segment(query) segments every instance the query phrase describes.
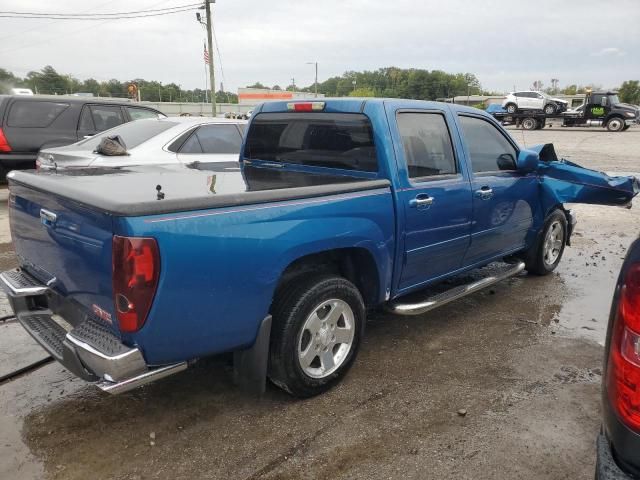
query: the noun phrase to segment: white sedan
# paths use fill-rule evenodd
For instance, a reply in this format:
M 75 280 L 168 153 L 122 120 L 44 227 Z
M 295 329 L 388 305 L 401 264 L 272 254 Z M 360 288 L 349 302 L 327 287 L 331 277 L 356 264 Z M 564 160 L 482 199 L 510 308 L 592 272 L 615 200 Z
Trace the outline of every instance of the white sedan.
M 186 164 L 196 162 L 238 162 L 239 154 L 246 121 L 198 117 L 171 117 L 159 119 L 143 119 L 127 123 L 105 131 L 89 138 L 67 146 L 43 149 L 39 152 L 36 162 L 37 169 L 56 169 L 93 167 L 115 167 L 151 164 Z M 126 153 L 122 155 L 106 155 L 96 152 L 104 137 L 120 136 L 126 147 Z

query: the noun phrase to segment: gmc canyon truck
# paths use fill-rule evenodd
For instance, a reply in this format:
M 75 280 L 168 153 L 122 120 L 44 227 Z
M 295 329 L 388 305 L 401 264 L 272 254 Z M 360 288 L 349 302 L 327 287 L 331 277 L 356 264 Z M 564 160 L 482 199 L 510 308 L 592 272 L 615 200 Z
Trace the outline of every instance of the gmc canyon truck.
M 562 204 L 569 202 L 628 205 L 639 190 L 634 177 L 611 177 L 556 158 L 552 144 L 523 151 L 493 117 L 477 109 L 422 101 L 369 99 L 330 99 L 320 102 L 272 102 L 256 108 L 243 141 L 239 162 L 174 166 L 152 166 L 10 173 L 9 207 L 12 237 L 20 268 L 0 274 L 18 321 L 51 355 L 75 374 L 115 394 L 183 370 L 199 358 L 233 351 L 235 376 L 242 388 L 263 392 L 267 379 L 297 397 L 321 394 L 343 377 L 354 361 L 363 336 L 367 309 L 383 306 L 400 315 L 417 315 L 525 270 L 542 276 L 555 270 L 570 239 L 576 218 Z M 459 274 L 507 259 L 469 284 L 428 292 L 416 303 L 404 297 Z

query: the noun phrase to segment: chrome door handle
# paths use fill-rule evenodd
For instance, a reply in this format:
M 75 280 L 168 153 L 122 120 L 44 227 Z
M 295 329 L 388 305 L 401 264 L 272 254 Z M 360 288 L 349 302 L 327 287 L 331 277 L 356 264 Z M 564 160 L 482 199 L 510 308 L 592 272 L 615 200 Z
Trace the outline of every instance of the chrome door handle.
M 487 200 L 491 198 L 493 195 L 493 191 L 490 187 L 486 186 L 485 186 L 480 189 L 475 191 L 475 196 L 483 200 Z
M 416 208 L 428 208 L 434 203 L 434 198 L 427 195 L 419 195 L 409 201 L 409 206 Z

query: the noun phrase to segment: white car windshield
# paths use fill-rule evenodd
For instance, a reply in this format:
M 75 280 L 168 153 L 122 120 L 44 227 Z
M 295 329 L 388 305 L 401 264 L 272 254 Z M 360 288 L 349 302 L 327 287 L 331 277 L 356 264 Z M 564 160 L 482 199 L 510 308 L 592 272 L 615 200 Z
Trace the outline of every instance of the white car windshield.
M 89 139 L 78 142 L 77 145 L 81 146 L 85 149 L 94 151 L 104 137 L 117 135 L 122 138 L 127 148 L 130 149 L 135 147 L 157 135 L 179 124 L 178 123 L 164 120 L 160 121 L 156 120 L 136 120 L 138 121 L 129 122 L 99 133 Z

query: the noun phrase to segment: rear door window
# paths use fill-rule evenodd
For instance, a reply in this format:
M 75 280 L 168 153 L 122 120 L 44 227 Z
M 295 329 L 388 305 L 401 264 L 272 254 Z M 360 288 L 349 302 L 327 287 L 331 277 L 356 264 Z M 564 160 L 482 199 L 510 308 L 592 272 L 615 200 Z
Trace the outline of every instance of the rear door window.
M 103 131 L 117 126 L 124 123 L 121 107 L 117 106 L 101 105 L 91 105 L 90 108 L 96 131 Z
M 18 101 L 12 103 L 8 116 L 7 125 L 11 127 L 42 128 L 47 127 L 52 124 L 61 113 L 69 107 L 69 103 L 58 102 Z
M 248 131 L 244 158 L 286 163 L 371 172 L 378 172 L 378 166 L 371 123 L 364 114 L 314 113 L 264 113 L 256 116 Z
M 398 128 L 402 139 L 409 178 L 413 179 L 423 177 L 452 174 L 456 174 L 456 164 L 450 136 L 444 116 L 437 113 L 424 113 L 402 112 L 397 115 Z

